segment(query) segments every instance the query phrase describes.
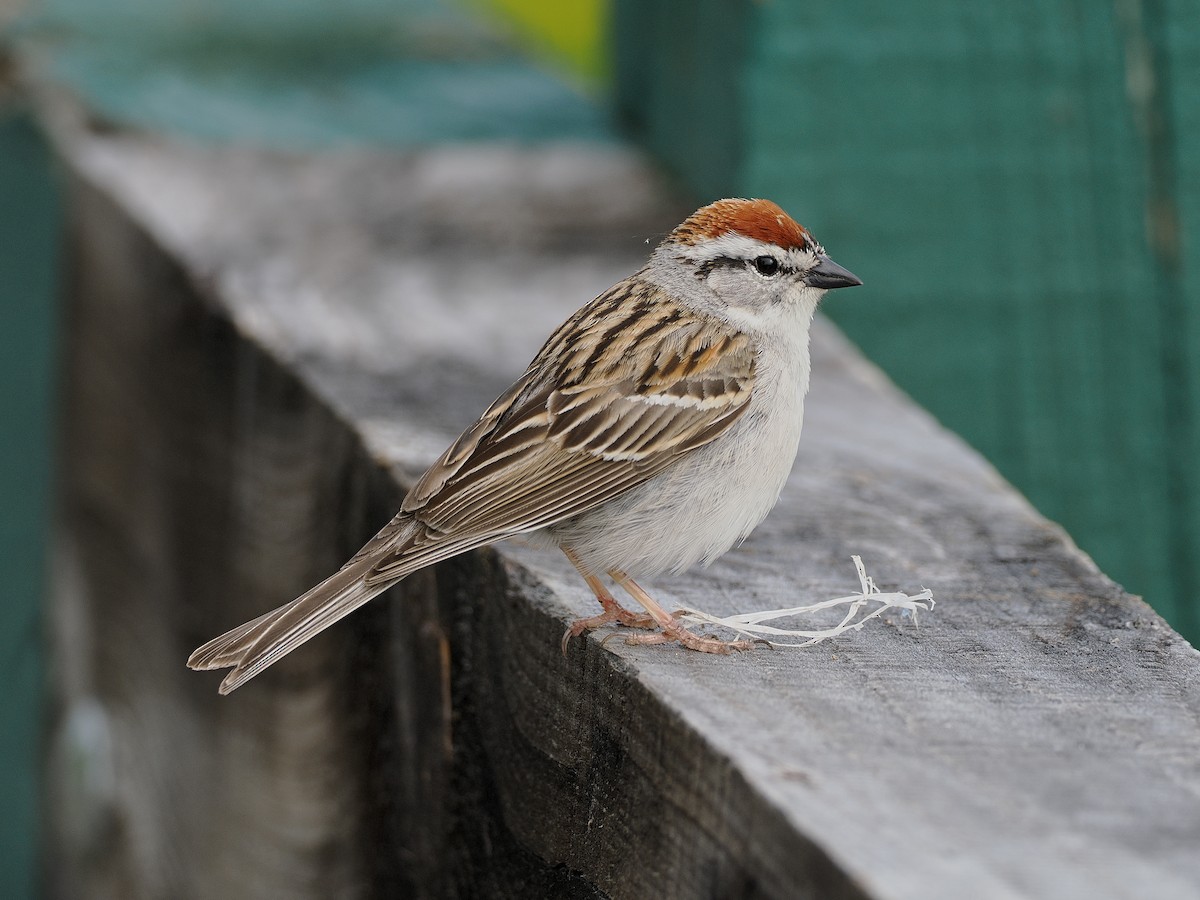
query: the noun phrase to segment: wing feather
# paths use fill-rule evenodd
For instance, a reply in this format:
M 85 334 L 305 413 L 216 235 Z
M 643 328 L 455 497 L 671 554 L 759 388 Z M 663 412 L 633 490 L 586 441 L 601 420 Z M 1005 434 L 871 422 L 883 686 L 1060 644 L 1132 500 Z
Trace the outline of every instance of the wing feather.
M 581 310 L 554 334 L 523 376 L 431 468 L 405 499 L 403 508 L 427 528 L 427 541 L 484 543 L 549 525 L 593 508 L 654 476 L 690 451 L 716 438 L 745 412 L 753 389 L 756 360 L 748 338 L 723 323 L 675 304 L 660 294 L 651 303 L 634 300 L 634 292 L 619 286 Z M 369 579 L 387 580 L 410 568 L 417 548 L 410 546 L 378 560 Z

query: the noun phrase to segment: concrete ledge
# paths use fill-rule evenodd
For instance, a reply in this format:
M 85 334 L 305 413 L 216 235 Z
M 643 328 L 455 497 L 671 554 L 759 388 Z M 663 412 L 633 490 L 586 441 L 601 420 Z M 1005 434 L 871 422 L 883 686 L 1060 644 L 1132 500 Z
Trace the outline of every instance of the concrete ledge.
M 216 697 L 217 679 L 183 669 L 188 651 L 206 638 L 294 595 L 332 569 L 391 514 L 410 480 L 519 372 L 547 333 L 574 308 L 640 263 L 651 240 L 679 218 L 643 165 L 619 149 L 475 146 L 401 155 L 295 157 L 96 133 L 52 116 L 75 202 L 67 418 L 53 616 L 57 649 L 52 744 L 63 767 L 52 770 L 51 885 L 61 897 L 385 896 L 879 898 L 1194 898 L 1200 887 L 1200 656 L 1142 602 L 1125 594 L 974 454 L 899 393 L 827 324 L 817 328 L 813 385 L 800 458 L 780 506 L 747 543 L 709 569 L 656 583 L 659 599 L 725 613 L 826 599 L 855 588 L 849 555 L 859 553 L 883 587 L 933 588 L 939 606 L 922 624 L 878 622 L 851 638 L 805 651 L 758 651 L 727 659 L 590 638 L 558 651 L 566 621 L 592 611 L 594 600 L 560 557 L 511 543 L 414 577 L 228 699 Z

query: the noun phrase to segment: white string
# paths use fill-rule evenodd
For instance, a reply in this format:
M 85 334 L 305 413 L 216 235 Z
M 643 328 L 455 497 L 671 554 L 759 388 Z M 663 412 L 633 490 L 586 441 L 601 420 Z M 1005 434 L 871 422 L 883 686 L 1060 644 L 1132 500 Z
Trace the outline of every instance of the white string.
M 765 640 L 770 646 L 799 648 L 813 645 L 850 631 L 858 631 L 870 620 L 880 616 L 890 608 L 910 612 L 916 626 L 918 610 L 930 611 L 935 606 L 931 590 L 925 589 L 911 596 L 901 592 L 881 592 L 867 573 L 860 557 L 856 555 L 852 557 L 860 582 L 860 593 L 803 606 L 718 617 L 697 610 L 685 609 L 679 618 L 682 622 L 713 625 L 725 627 L 745 636 Z M 815 630 L 795 630 L 760 624 L 770 620 L 809 614 L 844 605 L 848 607 L 842 621 L 834 627 Z M 772 640 L 768 636 L 803 638 L 807 639 L 799 643 L 782 643 Z M 873 603 L 880 604 L 877 608 L 858 618 L 863 609 Z

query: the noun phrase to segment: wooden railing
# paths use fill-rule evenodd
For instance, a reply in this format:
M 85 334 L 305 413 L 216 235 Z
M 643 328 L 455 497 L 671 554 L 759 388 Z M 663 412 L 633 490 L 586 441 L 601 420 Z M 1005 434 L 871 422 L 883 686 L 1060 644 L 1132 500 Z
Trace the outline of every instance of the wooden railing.
M 332 570 L 395 511 L 406 485 L 515 376 L 558 320 L 631 268 L 678 215 L 641 163 L 622 149 L 476 147 L 381 155 L 292 156 L 93 132 L 57 100 L 47 117 L 67 174 L 72 217 L 61 500 L 55 540 L 47 884 L 58 897 L 276 897 L 1067 898 L 1193 898 L 1200 892 L 1200 656 L 1139 599 L 1126 595 L 966 446 L 899 393 L 827 323 L 816 329 L 814 381 L 799 461 L 779 507 L 749 541 L 709 569 L 656 583 L 662 602 L 724 612 L 793 605 L 849 593 L 856 585 L 849 556 L 860 554 L 882 587 L 932 588 L 938 607 L 917 626 L 900 616 L 815 648 L 716 657 L 589 636 L 559 650 L 565 624 L 595 604 L 562 557 L 515 543 L 470 554 L 413 577 L 228 698 L 216 695 L 217 677 L 185 670 L 187 653 L 205 639 L 290 598 Z M 938 365 L 913 347 L 913 365 Z

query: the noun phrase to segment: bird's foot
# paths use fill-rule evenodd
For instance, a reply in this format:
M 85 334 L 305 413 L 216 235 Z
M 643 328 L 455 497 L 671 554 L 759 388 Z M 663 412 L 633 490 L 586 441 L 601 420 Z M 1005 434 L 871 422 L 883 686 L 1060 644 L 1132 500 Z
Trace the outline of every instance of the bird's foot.
M 624 625 L 632 628 L 651 629 L 658 627 L 660 623 L 653 615 L 646 613 L 636 613 L 624 607 L 616 600 L 599 579 L 586 570 L 574 552 L 568 548 L 562 547 L 563 552 L 585 580 L 604 609 L 603 613 L 574 621 L 565 632 L 562 641 L 562 650 L 565 656 L 570 639 L 590 631 L 612 624 Z
M 686 629 L 683 625 L 676 622 L 669 626 L 665 626 L 662 631 L 652 634 L 627 636 L 625 640 L 628 645 L 647 645 L 677 642 L 686 648 L 702 652 L 723 654 L 751 649 L 755 642 L 746 640 L 726 640 L 698 635 Z
M 613 600 L 611 606 L 605 603 L 605 611 L 597 615 L 576 620 L 567 628 L 562 640 L 562 649 L 565 656 L 570 639 L 588 632 L 612 624 L 622 625 L 633 628 L 648 629 L 658 628 L 658 624 L 651 615 L 632 612 Z
M 643 606 L 661 629 L 657 634 L 628 636 L 626 642 L 632 644 L 658 644 L 676 642 L 689 649 L 711 653 L 727 654 L 735 650 L 747 650 L 753 646 L 753 642 L 742 640 L 726 641 L 694 634 L 678 621 L 683 612 L 679 610 L 672 614 L 667 612 L 639 585 L 622 570 L 612 569 L 608 573 L 620 586 Z
M 659 644 L 676 642 L 687 648 L 702 652 L 727 654 L 733 651 L 750 649 L 755 642 L 743 640 L 728 641 L 697 635 L 686 629 L 678 620 L 684 610 L 669 613 L 623 571 L 611 568 L 608 573 L 617 583 L 647 610 L 646 614 L 635 613 L 622 606 L 595 576 L 588 571 L 569 547 L 562 547 L 563 552 L 581 574 L 603 607 L 604 613 L 574 621 L 563 635 L 562 650 L 565 656 L 570 639 L 606 625 L 614 624 L 643 629 L 662 629 L 654 634 L 627 636 L 626 644 Z

